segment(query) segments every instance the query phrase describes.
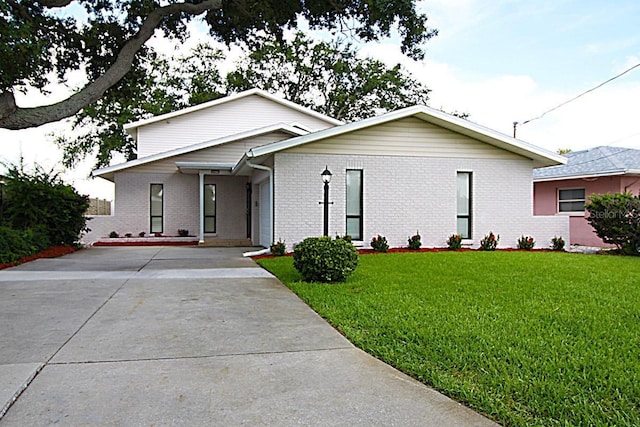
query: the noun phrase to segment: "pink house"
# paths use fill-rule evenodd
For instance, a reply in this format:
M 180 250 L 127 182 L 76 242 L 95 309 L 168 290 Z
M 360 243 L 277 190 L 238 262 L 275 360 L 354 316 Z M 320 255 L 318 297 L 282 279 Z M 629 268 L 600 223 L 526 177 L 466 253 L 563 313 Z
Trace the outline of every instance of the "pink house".
M 622 192 L 640 194 L 640 151 L 628 148 L 602 146 L 586 150 L 566 154 L 568 164 L 534 169 L 534 215 L 567 215 L 570 220 L 570 244 L 590 246 L 607 246 L 596 234 L 587 221 L 584 206 L 591 194 L 598 194 Z

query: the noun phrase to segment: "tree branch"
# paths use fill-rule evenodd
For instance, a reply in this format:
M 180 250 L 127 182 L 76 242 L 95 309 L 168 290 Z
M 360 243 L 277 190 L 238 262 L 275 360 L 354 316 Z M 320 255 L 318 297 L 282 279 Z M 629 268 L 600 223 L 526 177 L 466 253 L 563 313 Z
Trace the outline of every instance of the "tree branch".
M 54 104 L 30 108 L 20 108 L 16 106 L 14 94 L 10 92 L 0 93 L 0 127 L 14 130 L 34 127 L 53 122 L 72 116 L 88 105 L 100 99 L 105 92 L 122 78 L 131 68 L 134 58 L 139 50 L 152 36 L 165 17 L 181 13 L 195 16 L 210 10 L 222 8 L 222 0 L 206 0 L 201 3 L 177 3 L 158 8 L 149 13 L 138 32 L 125 43 L 113 64 L 98 78 L 67 99 Z M 41 0 L 40 4 L 62 4 L 67 0 Z
M 37 2 L 41 4 L 43 6 L 51 8 L 57 8 L 64 7 L 70 4 L 73 0 L 38 0 Z

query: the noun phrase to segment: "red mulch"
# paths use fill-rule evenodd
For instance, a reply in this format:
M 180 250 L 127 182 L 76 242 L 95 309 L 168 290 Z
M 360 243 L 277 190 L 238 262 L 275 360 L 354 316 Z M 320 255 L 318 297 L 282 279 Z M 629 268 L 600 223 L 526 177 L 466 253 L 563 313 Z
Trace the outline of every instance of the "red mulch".
M 198 244 L 197 240 L 195 241 L 151 241 L 129 242 L 118 241 L 115 238 L 113 242 L 109 241 L 109 242 L 104 241 L 98 242 L 93 243 L 93 246 L 193 246 Z
M 38 259 L 43 258 L 53 258 L 68 254 L 76 251 L 78 249 L 73 246 L 54 246 L 49 248 L 48 248 L 43 251 L 38 253 L 21 259 L 17 262 L 11 263 L 0 263 L 0 270 L 11 267 Z
M 448 252 L 449 248 L 421 248 L 417 250 L 413 250 L 406 247 L 399 247 L 397 248 L 390 248 L 386 253 L 400 253 L 423 252 Z M 358 249 L 358 254 L 360 255 L 383 254 L 377 251 L 373 249 Z M 522 249 L 512 248 L 501 248 L 495 250 L 498 251 L 512 252 L 517 251 L 526 251 Z M 274 255 L 270 254 L 263 255 L 255 256 L 251 259 L 274 258 Z M 462 248 L 455 251 L 455 252 L 482 251 L 480 249 Z M 552 249 L 533 249 L 530 251 L 541 252 L 550 252 Z M 284 256 L 291 256 L 294 254 L 290 252 Z

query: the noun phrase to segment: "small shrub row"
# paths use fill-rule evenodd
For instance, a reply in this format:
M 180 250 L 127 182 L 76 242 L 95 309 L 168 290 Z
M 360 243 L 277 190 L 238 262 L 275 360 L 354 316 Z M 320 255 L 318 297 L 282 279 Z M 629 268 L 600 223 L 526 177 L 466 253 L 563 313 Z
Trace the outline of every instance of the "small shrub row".
M 488 251 L 495 251 L 500 240 L 500 236 L 495 234 L 491 231 L 481 239 L 479 250 Z M 373 249 L 378 252 L 387 252 L 389 248 L 388 242 L 385 236 L 378 234 L 372 238 L 370 244 Z M 522 235 L 517 242 L 517 248 L 523 250 L 532 250 L 535 246 L 536 242 L 532 236 L 528 236 Z M 457 250 L 462 248 L 462 237 L 458 234 L 451 234 L 447 240 L 447 248 L 450 250 Z M 562 237 L 555 236 L 551 239 L 550 248 L 555 251 L 560 251 L 564 250 L 565 242 Z M 408 244 L 409 249 L 416 250 L 420 249 L 421 245 L 421 237 L 418 231 L 414 236 L 409 237 Z
M 182 237 L 189 237 L 189 229 L 177 229 L 177 236 Z M 115 231 L 111 231 L 108 236 L 110 238 L 120 238 L 119 233 Z M 137 233 L 138 237 L 143 238 L 148 234 L 144 231 L 140 231 L 142 232 Z M 163 237 L 162 233 L 157 232 L 149 234 L 155 237 Z M 128 238 L 134 237 L 132 233 L 125 233 L 123 237 Z

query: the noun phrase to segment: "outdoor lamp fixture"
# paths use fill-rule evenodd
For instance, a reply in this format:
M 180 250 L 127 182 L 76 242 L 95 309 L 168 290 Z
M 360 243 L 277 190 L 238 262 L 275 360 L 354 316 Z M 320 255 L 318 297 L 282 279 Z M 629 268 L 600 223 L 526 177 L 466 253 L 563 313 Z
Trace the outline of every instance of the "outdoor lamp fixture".
M 333 204 L 329 202 L 329 184 L 331 180 L 332 174 L 328 169 L 328 166 L 326 166 L 324 171 L 321 173 L 321 177 L 324 184 L 324 201 L 319 203 L 324 205 L 324 236 L 328 236 L 329 209 L 329 204 Z

